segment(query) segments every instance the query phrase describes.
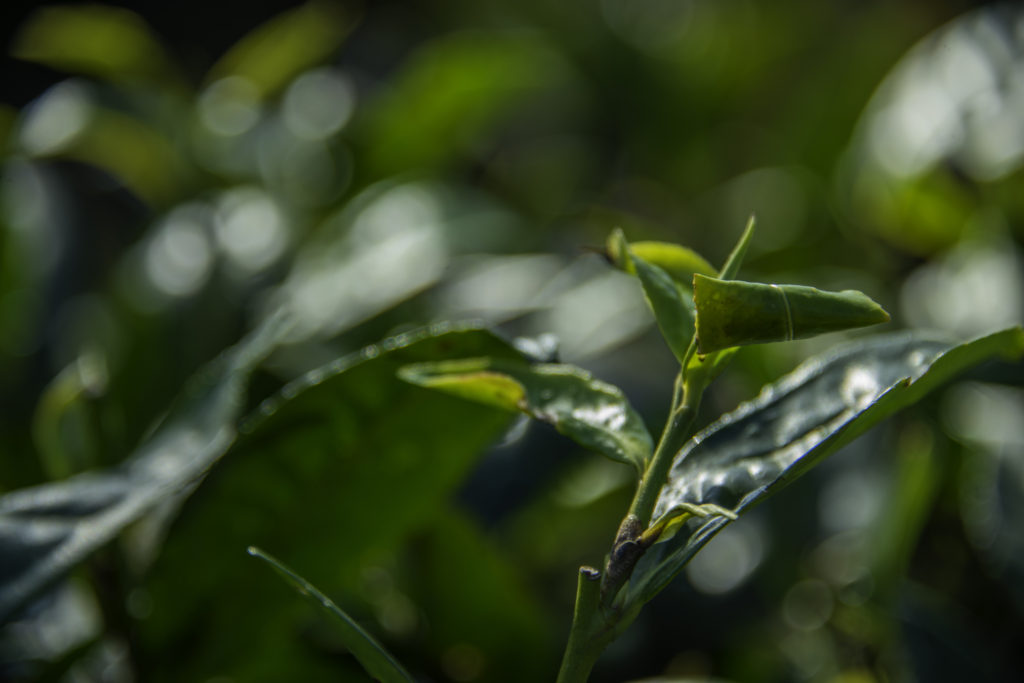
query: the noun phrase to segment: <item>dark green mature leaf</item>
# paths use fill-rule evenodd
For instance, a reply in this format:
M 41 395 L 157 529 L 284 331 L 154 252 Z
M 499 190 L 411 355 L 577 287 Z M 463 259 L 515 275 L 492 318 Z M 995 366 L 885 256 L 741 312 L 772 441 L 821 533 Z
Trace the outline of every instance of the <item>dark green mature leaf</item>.
M 694 276 L 694 295 L 698 348 L 703 354 L 735 346 L 806 338 L 825 333 L 888 322 L 890 316 L 876 303 L 859 291 L 847 290 L 840 292 L 825 291 L 806 286 L 765 284 L 710 278 L 699 274 Z
M 366 571 L 379 566 L 408 536 L 429 527 L 481 454 L 513 419 L 506 413 L 413 386 L 396 378 L 396 369 L 410 363 L 476 354 L 515 360 L 522 356 L 508 342 L 479 327 L 440 327 L 401 335 L 334 362 L 285 387 L 244 424 L 239 442 L 184 505 L 144 586 L 154 605 L 153 617 L 140 626 L 140 642 L 160 671 L 149 671 L 148 680 L 204 680 L 217 674 L 248 681 L 337 680 L 332 658 L 310 656 L 311 649 L 327 653 L 339 646 L 311 636 L 309 614 L 286 595 L 272 590 L 272 578 L 254 570 L 243 551 L 250 545 L 275 548 L 325 592 L 344 599 L 348 611 L 364 620 L 378 610 L 366 594 Z M 522 641 L 521 622 L 495 614 L 495 626 L 511 641 Z M 396 652 L 408 632 L 381 630 L 382 639 Z M 485 652 L 485 656 L 500 660 L 499 653 Z M 185 642 L 190 656 L 180 657 Z
M 653 442 L 640 416 L 632 407 L 620 389 L 597 379 L 581 368 L 563 364 L 535 364 L 486 358 L 411 365 L 401 369 L 398 375 L 406 381 L 512 411 L 521 411 L 534 418 L 552 424 L 562 433 L 586 447 L 617 461 L 632 464 L 641 470 L 652 452 Z
M 765 387 L 759 397 L 745 404 L 696 435 L 676 457 L 667 484 L 663 487 L 655 511 L 655 521 L 683 504 L 718 504 L 740 515 L 887 416 L 919 400 L 925 394 L 964 370 L 994 356 L 1019 357 L 1024 353 L 1024 331 L 1015 327 L 957 346 L 912 334 L 877 338 L 849 346 L 823 358 L 813 359 L 776 383 Z M 723 516 L 691 521 L 671 539 L 653 546 L 638 564 L 625 599 L 632 604 L 643 604 L 664 587 L 711 537 L 730 521 Z
M 414 680 L 395 658 L 375 639 L 331 600 L 306 580 L 275 558 L 256 547 L 249 547 L 249 554 L 266 562 L 283 578 L 312 603 L 325 610 L 337 618 L 336 624 L 344 644 L 371 676 L 383 683 L 400 683 Z
M 158 428 L 124 464 L 107 471 L 85 473 L 60 482 L 12 492 L 0 498 L 0 622 L 10 618 L 14 611 L 159 503 L 188 492 L 235 443 L 249 375 L 286 332 L 282 318 L 274 318 L 198 375 Z M 394 352 L 405 361 L 442 357 L 448 351 L 459 355 L 478 352 L 520 357 L 510 344 L 479 328 L 438 326 L 390 339 L 311 374 L 288 386 L 277 399 L 265 403 L 260 413 L 249 420 L 246 432 L 281 421 L 268 419 L 299 394 L 322 391 L 325 380 L 388 352 Z M 481 426 L 490 439 L 502 421 L 482 421 Z M 295 432 L 293 446 L 303 443 L 308 430 Z M 318 415 L 323 424 L 330 424 L 332 415 L 327 411 Z M 296 410 L 307 408 L 310 402 L 307 395 Z M 393 375 L 396 365 L 388 365 L 384 375 Z M 477 451 L 483 442 L 473 441 Z M 404 350 L 414 346 L 419 353 Z
M 234 441 L 250 371 L 272 349 L 282 331 L 279 321 L 273 320 L 224 355 L 203 372 L 148 440 L 122 465 L 102 473 L 85 473 L 62 481 L 13 492 L 0 498 L 0 622 L 7 620 L 18 608 L 157 504 L 195 485 L 214 461 L 223 455 Z
M 679 362 L 684 364 L 695 329 L 693 306 L 689 296 L 685 296 L 679 285 L 664 270 L 645 261 L 632 252 L 621 230 L 615 230 L 609 238 L 609 252 L 618 254 L 624 264 L 626 271 L 632 269 L 640 281 L 647 301 L 654 314 L 658 326 L 664 338 Z

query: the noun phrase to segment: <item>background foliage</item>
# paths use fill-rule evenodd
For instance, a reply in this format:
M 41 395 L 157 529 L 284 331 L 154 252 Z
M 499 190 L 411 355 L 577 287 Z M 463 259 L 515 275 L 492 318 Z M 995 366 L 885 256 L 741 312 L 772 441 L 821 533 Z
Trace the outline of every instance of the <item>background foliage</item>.
M 49 6 L 11 9 L 0 132 L 4 139 L 0 241 L 0 492 L 14 490 L 123 462 L 162 418 L 192 374 L 284 309 L 299 321 L 253 371 L 237 413 L 254 415 L 229 455 L 194 493 L 155 510 L 0 631 L 0 678 L 95 680 L 364 680 L 327 623 L 244 551 L 256 543 L 301 572 L 382 639 L 414 671 L 436 680 L 543 680 L 553 675 L 569 624 L 576 566 L 598 563 L 628 502 L 631 468 L 584 455 L 550 427 L 509 423 L 492 411 L 402 383 L 393 376 L 399 365 L 502 344 L 484 333 L 454 333 L 452 346 L 361 347 L 441 320 L 482 319 L 508 336 L 555 334 L 562 358 L 624 388 L 652 430 L 663 420 L 675 359 L 656 333 L 635 282 L 589 253 L 617 225 L 632 239 L 662 239 L 691 245 L 718 265 L 753 211 L 760 227 L 747 259 L 746 278 L 864 291 L 894 314 L 894 327 L 925 327 L 966 339 L 1024 319 L 1022 164 L 1024 157 L 1024 16 L 1016 6 L 918 2 L 528 0 L 514 3 L 321 3 L 238 12 L 218 4 L 167 7 Z M 593 679 L 615 681 L 662 675 L 754 681 L 1009 680 L 1024 674 L 1021 513 L 1024 454 L 1022 372 L 1021 365 L 985 368 L 869 434 L 792 489 L 721 534 L 608 652 Z M 838 338 L 743 349 L 705 404 L 706 422 Z M 306 376 L 302 400 L 256 409 L 295 379 L 340 358 L 333 369 Z

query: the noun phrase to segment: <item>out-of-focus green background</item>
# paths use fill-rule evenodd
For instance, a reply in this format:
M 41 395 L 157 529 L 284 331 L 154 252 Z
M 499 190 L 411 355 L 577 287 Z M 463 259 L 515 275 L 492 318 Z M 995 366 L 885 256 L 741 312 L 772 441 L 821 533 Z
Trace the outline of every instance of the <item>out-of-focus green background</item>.
M 293 377 L 393 333 L 441 320 L 483 319 L 510 335 L 555 334 L 562 357 L 622 386 L 656 432 L 675 370 L 634 282 L 592 253 L 616 225 L 630 238 L 680 241 L 720 264 L 751 212 L 759 219 L 744 278 L 865 291 L 893 313 L 893 328 L 926 328 L 965 338 L 1021 322 L 1024 312 L 1024 11 L 1011 4 L 717 0 L 316 3 L 287 7 L 215 4 L 8 6 L 0 128 L 0 492 L 116 464 L 129 456 L 193 372 L 285 304 L 301 321 L 253 380 L 253 404 Z M 576 565 L 598 563 L 629 500 L 629 469 L 588 456 L 546 428 L 518 425 L 495 445 L 491 417 L 444 398 L 448 422 L 387 400 L 391 379 L 369 375 L 351 380 L 363 406 L 323 426 L 372 462 L 337 480 L 316 475 L 321 442 L 260 444 L 249 459 L 226 460 L 175 517 L 139 524 L 30 614 L 0 629 L 0 677 L 15 680 L 364 680 L 323 620 L 243 552 L 258 541 L 326 590 L 428 681 L 520 681 L 552 679 L 569 623 Z M 782 496 L 722 533 L 607 653 L 592 680 L 621 681 L 656 675 L 748 681 L 1003 681 L 1024 678 L 1024 397 L 1020 366 L 978 373 L 872 433 Z M 840 337 L 744 350 L 706 402 L 705 423 Z M 442 473 L 419 481 L 400 475 L 421 446 L 423 433 Z M 283 448 L 288 469 L 259 464 Z

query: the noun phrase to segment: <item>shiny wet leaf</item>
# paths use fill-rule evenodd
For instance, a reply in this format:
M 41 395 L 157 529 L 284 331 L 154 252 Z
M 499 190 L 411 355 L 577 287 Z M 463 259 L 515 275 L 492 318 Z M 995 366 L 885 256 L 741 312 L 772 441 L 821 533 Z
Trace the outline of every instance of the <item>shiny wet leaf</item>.
M 521 411 L 534 418 L 551 424 L 581 445 L 615 460 L 641 468 L 652 452 L 652 440 L 640 416 L 632 407 L 620 389 L 595 378 L 589 373 L 575 366 L 560 364 L 540 364 L 484 358 L 413 365 L 401 369 L 400 376 L 406 381 L 512 411 Z
M 876 338 L 846 347 L 826 356 L 810 360 L 789 375 L 763 389 L 761 394 L 696 435 L 678 454 L 657 502 L 654 519 L 669 515 L 683 503 L 694 505 L 713 503 L 741 514 L 789 483 L 879 421 L 916 401 L 960 372 L 993 357 L 1015 358 L 1024 354 L 1024 330 L 1012 328 L 960 345 L 912 334 Z M 645 602 L 664 587 L 708 540 L 730 520 L 722 516 L 692 521 L 668 541 L 654 545 L 637 566 L 626 599 L 633 604 Z

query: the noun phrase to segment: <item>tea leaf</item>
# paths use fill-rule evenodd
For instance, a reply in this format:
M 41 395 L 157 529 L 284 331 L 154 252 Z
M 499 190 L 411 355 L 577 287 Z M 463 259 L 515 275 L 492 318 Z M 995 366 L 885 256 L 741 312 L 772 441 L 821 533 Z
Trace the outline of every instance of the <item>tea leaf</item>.
M 628 247 L 634 256 L 662 269 L 679 284 L 689 289 L 691 284 L 693 275 L 697 273 L 710 276 L 716 275 L 717 271 L 697 252 L 677 244 L 657 241 L 638 241 L 629 243 Z M 636 270 L 627 254 L 622 251 L 622 242 L 616 237 L 622 231 L 615 231 L 610 236 L 606 247 L 608 259 L 616 266 L 631 274 L 636 274 Z
M 506 361 L 488 358 L 417 364 L 403 367 L 398 375 L 406 381 L 512 411 L 521 411 L 534 418 L 554 425 L 556 429 L 585 447 L 617 461 L 632 464 L 641 470 L 653 449 L 652 440 L 641 419 L 619 388 L 597 379 L 581 368 L 562 364 L 531 364 L 520 361 Z
M 0 623 L 17 609 L 159 503 L 188 494 L 236 442 L 240 429 L 264 437 L 282 422 L 277 416 L 294 403 L 300 406 L 293 411 L 307 418 L 311 408 L 310 394 L 327 391 L 354 370 L 366 365 L 379 365 L 391 356 L 400 356 L 406 361 L 443 357 L 445 353 L 487 353 L 520 357 L 509 343 L 480 328 L 441 326 L 397 336 L 321 368 L 293 383 L 241 425 L 246 386 L 253 369 L 272 350 L 286 332 L 279 319 L 272 318 L 249 337 L 204 369 L 190 384 L 161 424 L 124 464 L 106 470 L 83 473 L 55 483 L 14 491 L 0 498 Z M 295 443 L 306 441 L 318 423 L 301 419 L 288 433 Z M 212 534 L 211 517 L 204 517 L 201 524 Z M 245 438 L 246 448 L 253 448 L 254 437 Z M 252 516 L 248 508 L 242 514 Z
M 287 582 L 308 600 L 337 618 L 338 631 L 345 646 L 373 678 L 384 683 L 398 683 L 414 681 L 397 660 L 375 639 L 330 599 L 302 577 L 274 557 L 255 547 L 248 547 L 249 554 L 266 562 Z
M 18 608 L 160 502 L 181 494 L 199 481 L 210 466 L 226 452 L 237 436 L 236 427 L 251 369 L 273 348 L 281 331 L 275 323 L 269 323 L 205 368 L 194 380 L 158 428 L 124 464 L 101 472 L 86 472 L 61 481 L 11 492 L 0 498 L 0 623 L 6 620 Z
M 655 510 L 655 521 L 681 506 L 714 504 L 741 514 L 780 489 L 881 420 L 921 399 L 925 394 L 970 367 L 994 357 L 1019 358 L 1024 352 L 1024 329 L 1012 328 L 956 346 L 943 341 L 910 334 L 882 337 L 851 345 L 821 358 L 812 359 L 778 382 L 765 387 L 757 398 L 741 406 L 695 436 L 676 456 L 669 478 L 661 492 Z M 627 593 L 628 604 L 644 603 L 662 589 L 715 533 L 731 520 L 723 516 L 691 521 L 667 542 L 654 545 L 638 564 Z
M 671 350 L 681 364 L 686 362 L 686 356 L 695 331 L 693 306 L 689 296 L 684 296 L 678 284 L 662 269 L 645 261 L 633 253 L 621 230 L 615 230 L 609 238 L 609 253 L 616 253 L 620 255 L 627 271 L 631 268 L 640 281 L 647 301 L 654 314 L 658 327 Z
M 890 319 L 888 313 L 863 293 L 853 290 L 831 292 L 798 285 L 772 285 L 711 278 L 694 275 L 694 299 L 697 309 L 697 335 L 699 352 L 707 353 L 735 346 L 805 338 L 825 333 L 886 322 Z

